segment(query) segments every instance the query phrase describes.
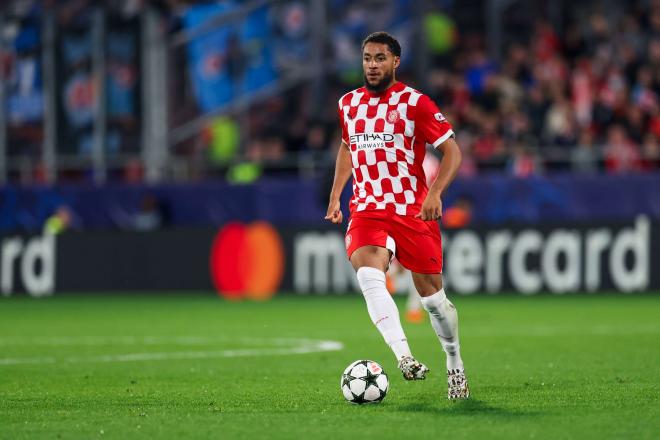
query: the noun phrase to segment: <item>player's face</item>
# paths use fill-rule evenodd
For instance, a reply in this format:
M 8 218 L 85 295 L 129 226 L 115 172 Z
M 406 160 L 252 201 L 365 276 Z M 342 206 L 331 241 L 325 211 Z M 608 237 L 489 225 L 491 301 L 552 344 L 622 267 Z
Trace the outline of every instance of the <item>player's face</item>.
M 371 91 L 379 93 L 385 90 L 395 82 L 395 69 L 399 66 L 400 60 L 398 56 L 393 55 L 386 44 L 370 42 L 365 45 L 363 52 L 363 65 L 365 86 Z

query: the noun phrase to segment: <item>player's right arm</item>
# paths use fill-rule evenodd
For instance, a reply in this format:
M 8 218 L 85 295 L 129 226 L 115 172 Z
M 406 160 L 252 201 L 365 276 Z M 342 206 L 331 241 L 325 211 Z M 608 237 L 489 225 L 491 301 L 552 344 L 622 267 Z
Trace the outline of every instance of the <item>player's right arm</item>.
M 337 224 L 341 223 L 343 219 L 343 215 L 340 208 L 340 196 L 346 184 L 352 173 L 352 163 L 351 154 L 346 143 L 342 141 L 339 147 L 336 160 L 335 172 L 332 189 L 330 194 L 329 203 L 325 219 Z
M 436 221 L 442 216 L 442 197 L 444 192 L 456 175 L 460 166 L 462 156 L 458 144 L 454 141 L 455 136 L 451 125 L 433 102 L 425 94 L 418 100 L 416 120 L 416 127 L 426 143 L 431 144 L 444 154 L 435 180 L 428 191 L 419 213 L 414 216 L 425 221 Z

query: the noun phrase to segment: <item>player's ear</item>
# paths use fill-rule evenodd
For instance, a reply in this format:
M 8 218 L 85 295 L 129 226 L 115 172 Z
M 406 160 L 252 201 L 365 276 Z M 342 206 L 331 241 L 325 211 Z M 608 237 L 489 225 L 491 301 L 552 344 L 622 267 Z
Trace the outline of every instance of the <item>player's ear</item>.
M 400 57 L 396 56 L 394 58 L 394 67 L 395 69 L 399 67 L 400 63 Z

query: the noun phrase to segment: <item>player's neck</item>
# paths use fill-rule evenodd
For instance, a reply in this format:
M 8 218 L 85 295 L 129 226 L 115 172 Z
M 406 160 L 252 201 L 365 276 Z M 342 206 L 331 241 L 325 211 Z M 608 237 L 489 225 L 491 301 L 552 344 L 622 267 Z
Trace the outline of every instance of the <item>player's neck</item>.
M 365 87 L 368 92 L 370 96 L 377 97 L 379 97 L 387 94 L 398 82 L 394 77 L 392 80 L 387 86 L 380 90 L 375 90 L 371 88 L 367 87 Z

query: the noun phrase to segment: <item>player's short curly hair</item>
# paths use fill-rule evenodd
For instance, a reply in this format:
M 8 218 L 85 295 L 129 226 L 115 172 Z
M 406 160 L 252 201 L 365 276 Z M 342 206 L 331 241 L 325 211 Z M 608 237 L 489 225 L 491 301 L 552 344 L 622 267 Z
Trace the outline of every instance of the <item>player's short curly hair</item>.
M 386 44 L 392 53 L 394 55 L 400 57 L 401 55 L 401 47 L 398 41 L 393 36 L 386 32 L 381 31 L 379 32 L 375 32 L 371 34 L 364 39 L 362 43 L 362 51 L 368 42 L 370 42 L 382 44 Z

